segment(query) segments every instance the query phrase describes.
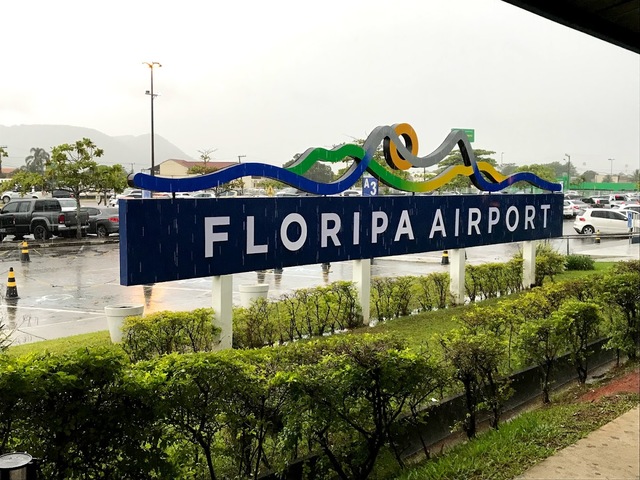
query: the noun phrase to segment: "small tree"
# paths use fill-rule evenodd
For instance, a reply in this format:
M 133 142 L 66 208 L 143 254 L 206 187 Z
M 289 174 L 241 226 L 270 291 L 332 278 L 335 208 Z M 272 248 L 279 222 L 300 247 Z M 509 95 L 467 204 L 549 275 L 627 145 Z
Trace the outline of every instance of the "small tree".
M 520 326 L 517 346 L 525 361 L 534 363 L 539 366 L 542 376 L 542 387 L 543 403 L 550 403 L 550 377 L 553 367 L 558 356 L 566 346 L 566 339 L 562 334 L 561 326 L 558 317 L 547 317 L 543 318 L 534 318 Z
M 566 301 L 553 316 L 560 326 L 562 334 L 569 348 L 570 355 L 578 374 L 578 379 L 581 384 L 585 383 L 587 378 L 588 368 L 589 343 L 597 338 L 601 321 L 600 308 L 597 304 L 588 302 L 583 302 L 571 299 Z
M 46 162 L 45 180 L 55 187 L 67 190 L 73 194 L 76 201 L 76 209 L 78 217 L 80 216 L 80 195 L 94 189 L 97 182 L 98 163 L 94 159 L 103 156 L 103 150 L 99 148 L 87 137 L 72 144 L 63 144 L 53 148 L 51 158 Z M 81 224 L 77 222 L 77 238 L 81 238 Z
M 497 428 L 502 408 L 503 401 L 509 396 L 509 391 L 507 383 L 499 378 L 500 365 L 504 362 L 505 350 L 499 339 L 493 334 L 482 332 L 472 332 L 468 327 L 448 332 L 440 340 L 445 360 L 453 370 L 455 379 L 461 382 L 464 388 L 466 415 L 462 423 L 462 427 L 468 438 L 475 438 L 477 429 L 476 420 L 478 411 L 483 404 L 487 405 L 492 413 L 491 427 Z
M 102 200 L 106 206 L 107 200 L 108 192 L 112 190 L 116 193 L 122 192 L 127 185 L 127 174 L 124 168 L 121 165 L 117 164 L 112 166 L 100 165 L 97 168 L 94 188 L 99 195 L 98 205 Z
M 608 327 L 608 332 L 611 337 L 608 346 L 626 354 L 630 359 L 634 360 L 638 358 L 640 347 L 640 273 L 629 271 L 617 272 L 606 275 L 602 280 L 600 285 L 601 293 L 601 299 L 612 308 L 611 318 Z
M 302 366 L 284 379 L 291 390 L 292 402 L 286 420 L 288 429 L 309 440 L 312 447 L 318 447 L 324 454 L 339 479 L 368 478 L 383 447 L 391 442 L 392 427 L 411 402 L 415 402 L 425 385 L 425 377 L 433 374 L 437 366 L 425 355 L 405 348 L 403 344 L 389 337 L 365 335 L 346 337 L 336 336 L 322 342 L 313 342 L 309 346 L 322 356 L 318 360 Z

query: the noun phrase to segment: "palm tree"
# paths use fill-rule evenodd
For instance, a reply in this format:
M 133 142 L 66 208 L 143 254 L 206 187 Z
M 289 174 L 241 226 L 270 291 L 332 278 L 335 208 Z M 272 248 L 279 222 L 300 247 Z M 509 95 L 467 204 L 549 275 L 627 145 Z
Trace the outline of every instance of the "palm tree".
M 35 173 L 44 174 L 44 167 L 46 163 L 50 158 L 50 155 L 45 149 L 38 147 L 34 147 L 30 149 L 31 154 L 25 158 L 26 163 L 27 171 Z
M 8 156 L 8 154 L 4 147 L 0 147 L 0 177 L 2 177 L 2 158 L 4 155 L 4 157 Z

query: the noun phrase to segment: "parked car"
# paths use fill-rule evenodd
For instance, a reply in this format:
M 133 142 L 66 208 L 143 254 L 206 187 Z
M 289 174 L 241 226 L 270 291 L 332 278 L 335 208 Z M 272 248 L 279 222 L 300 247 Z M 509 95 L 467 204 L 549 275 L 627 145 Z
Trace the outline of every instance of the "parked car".
M 97 235 L 99 237 L 107 237 L 113 233 L 119 233 L 119 209 L 116 207 L 82 207 L 82 210 L 87 212 L 89 216 L 89 222 L 88 233 Z
M 48 240 L 52 235 L 71 238 L 76 235 L 79 223 L 82 235 L 86 235 L 88 219 L 88 215 L 81 211 L 79 216 L 75 211 L 63 211 L 59 199 L 52 198 L 38 199 L 25 199 L 11 200 L 0 211 L 0 239 L 7 235 L 14 235 L 15 239 L 20 239 L 27 235 L 32 234 L 36 240 Z
M 109 206 L 114 207 L 118 207 L 118 200 L 122 198 L 142 198 L 142 190 L 138 189 L 127 188 L 120 194 L 113 197 L 109 200 Z
M 10 190 L 2 193 L 2 201 L 5 205 L 14 199 L 33 198 L 40 198 L 41 195 L 37 192 L 33 191 L 25 194 L 20 193 L 19 191 L 14 191 Z
M 618 204 L 624 203 L 625 202 L 629 199 L 627 195 L 623 194 L 610 194 L 608 198 L 609 202 L 611 206 Z
M 608 198 L 602 197 L 586 197 L 581 199 L 581 201 L 589 205 L 590 207 L 595 208 L 605 208 L 609 206 L 609 202 Z
M 75 198 L 58 198 L 58 202 L 59 202 L 62 208 L 62 211 L 75 211 L 77 210 L 77 206 Z
M 357 190 L 345 190 L 339 195 L 344 196 L 361 196 L 361 192 Z
M 74 198 L 74 195 L 70 191 L 59 189 L 51 191 L 51 196 L 54 198 Z
M 213 193 L 209 192 L 196 192 L 191 195 L 192 198 L 215 198 L 215 196 Z
M 596 232 L 605 233 L 628 233 L 629 231 L 627 216 L 626 212 L 614 210 L 614 209 L 595 208 L 588 209 L 576 217 L 573 226 L 574 230 L 580 234 L 592 234 Z
M 640 206 L 640 202 L 636 200 L 631 199 L 624 202 L 615 205 L 614 204 L 612 208 L 617 209 L 629 209 L 629 207 L 633 207 Z
M 580 213 L 590 207 L 589 205 L 583 202 L 576 200 L 565 199 L 563 205 L 563 216 L 566 218 L 576 217 Z
M 627 204 L 616 210 L 617 211 L 632 211 L 640 214 L 640 204 Z

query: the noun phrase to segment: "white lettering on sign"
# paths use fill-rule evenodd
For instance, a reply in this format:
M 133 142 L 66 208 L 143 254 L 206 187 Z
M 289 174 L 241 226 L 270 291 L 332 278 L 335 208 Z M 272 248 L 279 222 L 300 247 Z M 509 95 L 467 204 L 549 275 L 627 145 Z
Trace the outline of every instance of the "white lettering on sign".
M 444 223 L 443 215 L 441 209 L 437 209 L 435 213 L 434 219 L 432 223 L 432 227 L 429 236 L 430 239 L 434 237 L 435 232 L 441 232 L 442 237 L 446 237 L 446 231 Z
M 292 213 L 285 217 L 281 226 L 280 233 L 282 243 L 287 250 L 292 251 L 297 251 L 302 247 L 307 238 L 307 224 L 303 216 L 297 213 Z M 288 238 L 288 227 L 296 222 L 300 227 L 300 236 L 295 242 Z
M 516 230 L 519 222 L 519 212 L 516 206 L 512 206 L 507 209 L 506 215 L 506 226 L 508 230 L 512 232 Z M 515 217 L 515 221 L 511 222 L 511 217 Z
M 533 222 L 536 215 L 536 211 L 534 206 L 528 205 L 525 208 L 525 212 L 524 229 L 527 230 L 528 228 L 535 229 L 534 222 Z
M 414 235 L 410 219 L 409 214 L 407 210 L 403 210 L 400 218 L 394 239 L 394 243 L 400 240 L 401 235 L 407 235 L 410 240 L 414 240 Z
M 321 216 L 321 247 L 323 248 L 327 247 L 328 243 L 328 239 L 331 238 L 334 246 L 340 246 L 341 244 L 339 239 L 337 235 L 340 230 L 341 226 L 341 220 L 338 214 L 334 213 L 322 213 Z M 329 222 L 333 222 L 333 226 L 331 228 L 328 226 Z
M 481 234 L 479 226 L 481 219 L 481 213 L 480 209 L 476 208 L 470 208 L 468 212 L 469 217 L 468 222 L 467 235 L 470 236 L 472 235 L 472 229 L 475 229 L 476 234 L 479 235 Z
M 373 211 L 372 214 L 371 242 L 372 243 L 377 243 L 379 235 L 385 232 L 388 226 L 388 217 L 386 213 L 381 211 Z
M 548 204 L 544 204 L 540 206 L 540 208 L 543 212 L 543 228 L 546 228 L 547 226 L 547 211 L 552 207 Z
M 533 205 L 510 206 L 503 212 L 499 207 L 491 206 L 484 210 L 475 207 L 457 208 L 446 217 L 443 209 L 437 208 L 432 217 L 412 216 L 410 209 L 401 210 L 399 214 L 392 217 L 385 211 L 371 211 L 370 229 L 362 226 L 362 212 L 350 212 L 352 224 L 344 224 L 342 215 L 337 212 L 319 212 L 314 230 L 320 248 L 348 247 L 360 245 L 362 240 L 376 245 L 387 237 L 390 243 L 416 241 L 413 226 L 414 222 L 431 224 L 428 239 L 447 237 L 447 229 L 452 227 L 456 237 L 475 237 L 494 233 L 502 228 L 514 233 L 517 229 L 530 230 L 547 228 L 551 204 L 544 204 L 537 207 Z M 289 252 L 299 252 L 307 242 L 309 235 L 308 220 L 299 213 L 290 213 L 284 217 L 280 226 L 275 245 L 281 244 Z M 246 255 L 267 254 L 275 247 L 268 241 L 274 234 L 260 230 L 262 223 L 256 220 L 257 216 L 245 216 L 244 242 Z M 213 257 L 215 244 L 229 242 L 230 231 L 219 227 L 231 226 L 231 216 L 204 217 L 205 240 L 205 258 Z M 391 242 L 390 217 L 395 225 L 392 242 Z M 291 225 L 298 228 L 290 229 Z
M 489 210 L 488 232 L 488 233 L 492 233 L 493 230 L 493 226 L 497 225 L 500 219 L 500 210 L 496 207 L 489 207 L 488 212 Z
M 228 241 L 228 232 L 224 232 L 214 233 L 213 230 L 215 226 L 230 225 L 230 216 L 225 216 L 221 217 L 204 217 L 205 241 L 205 258 L 209 258 L 213 257 L 213 242 L 224 242 Z
M 360 243 L 360 212 L 354 212 L 353 217 L 353 245 L 359 245 Z
M 247 216 L 247 254 L 253 254 L 268 253 L 268 244 L 256 245 L 255 242 L 255 216 Z

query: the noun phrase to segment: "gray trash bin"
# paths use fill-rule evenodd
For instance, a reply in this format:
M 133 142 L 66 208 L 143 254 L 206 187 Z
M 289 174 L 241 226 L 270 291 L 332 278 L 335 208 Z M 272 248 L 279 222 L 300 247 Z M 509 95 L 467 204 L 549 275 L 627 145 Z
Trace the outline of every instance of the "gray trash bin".
M 14 452 L 0 455 L 0 480 L 32 480 L 36 478 L 35 469 L 31 468 L 33 465 L 33 457 L 27 453 L 21 452 Z

